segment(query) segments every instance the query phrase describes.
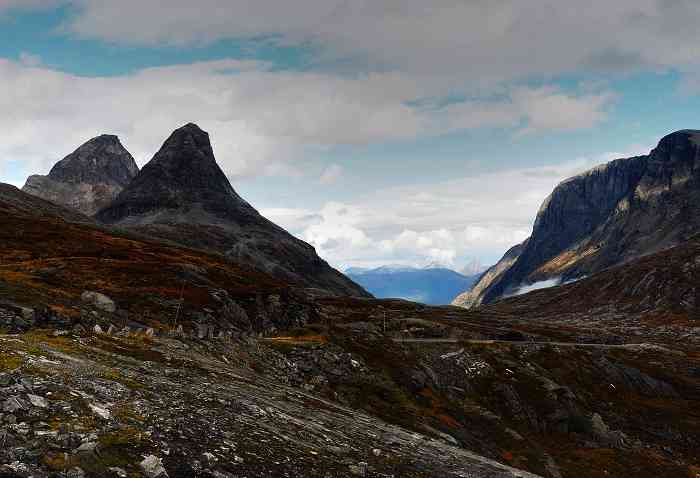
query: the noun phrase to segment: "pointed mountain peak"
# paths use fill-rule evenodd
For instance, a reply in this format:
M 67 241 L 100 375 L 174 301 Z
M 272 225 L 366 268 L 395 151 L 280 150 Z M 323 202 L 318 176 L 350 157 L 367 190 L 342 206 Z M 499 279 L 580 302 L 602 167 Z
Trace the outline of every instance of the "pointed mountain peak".
M 192 195 L 199 196 L 207 191 L 211 193 L 227 194 L 237 197 L 230 183 L 216 161 L 208 133 L 192 122 L 175 130 L 168 138 L 150 162 L 145 166 L 143 175 L 152 181 L 157 180 L 160 184 L 169 185 L 170 189 L 180 195 L 188 196 Z
M 216 161 L 208 133 L 192 122 L 172 132 L 150 162 L 144 166 L 141 172 L 119 196 L 112 205 L 100 213 L 99 218 L 106 222 L 117 222 L 128 216 L 136 216 L 160 214 L 167 210 L 172 212 L 179 209 L 179 214 L 189 215 L 191 211 L 199 209 L 218 217 L 227 217 L 239 215 L 243 212 L 258 214 L 249 205 L 238 196 Z
M 294 237 L 283 229 L 263 217 L 249 204 L 237 195 L 224 173 L 216 162 L 208 134 L 192 122 L 172 132 L 152 159 L 110 205 L 99 212 L 95 217 L 102 223 L 113 224 L 150 235 L 225 254 L 234 260 L 296 284 L 346 295 L 368 296 L 367 292 L 331 267 L 317 255 L 313 247 Z
M 56 164 L 47 176 L 34 175 L 29 177 L 22 191 L 70 207 L 88 215 L 92 215 L 111 202 L 138 173 L 138 168 L 133 158 L 115 135 L 100 135 L 86 142 Z
M 138 172 L 138 168 L 132 156 L 124 147 L 116 135 L 100 135 L 86 142 L 69 155 L 54 165 L 48 176 L 52 180 L 65 183 L 74 184 L 82 183 L 93 184 L 103 183 L 114 184 L 125 187 Z
M 170 135 L 152 161 L 206 161 L 215 163 L 214 155 L 209 136 L 209 134 L 194 123 L 189 123 L 177 129 Z

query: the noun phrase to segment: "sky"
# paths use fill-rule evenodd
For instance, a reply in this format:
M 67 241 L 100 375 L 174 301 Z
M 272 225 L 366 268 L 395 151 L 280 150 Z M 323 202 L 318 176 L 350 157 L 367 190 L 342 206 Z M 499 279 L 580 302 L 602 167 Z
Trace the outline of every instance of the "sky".
M 22 186 L 29 174 L 46 174 L 53 164 L 93 136 L 116 133 L 141 166 L 148 162 L 173 129 L 193 121 L 210 133 L 217 160 L 237 191 L 263 214 L 316 247 L 319 254 L 337 268 L 439 264 L 458 269 L 475 259 L 487 265 L 529 235 L 540 204 L 559 181 L 611 159 L 647 153 L 664 135 L 681 128 L 700 128 L 700 2 L 693 0 L 542 1 L 494 0 L 301 0 L 282 2 L 278 0 L 0 0 L 0 181 Z

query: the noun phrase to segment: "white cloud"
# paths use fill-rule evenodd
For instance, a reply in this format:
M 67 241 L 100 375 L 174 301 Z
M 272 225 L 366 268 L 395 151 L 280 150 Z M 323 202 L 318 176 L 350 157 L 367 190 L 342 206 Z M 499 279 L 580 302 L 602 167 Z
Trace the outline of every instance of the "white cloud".
M 510 247 L 521 242 L 529 236 L 535 216 L 543 200 L 560 181 L 596 165 L 618 157 L 625 157 L 647 152 L 649 148 L 634 146 L 627 151 L 619 153 L 605 153 L 592 158 L 581 158 L 553 166 L 536 167 L 486 173 L 422 186 L 422 192 L 416 193 L 416 187 L 401 187 L 391 188 L 350 203 L 329 202 L 318 211 L 286 209 L 262 211 L 265 215 L 316 247 L 320 255 L 342 269 L 350 266 L 373 267 L 388 264 L 420 266 L 435 263 L 458 268 L 476 257 L 495 261 Z
M 334 164 L 329 164 L 324 170 L 319 179 L 320 184 L 325 185 L 330 185 L 334 184 L 342 177 L 343 173 L 343 169 L 340 165 Z
M 609 93 L 595 94 L 580 96 L 567 95 L 550 87 L 535 89 L 518 88 L 513 94 L 514 101 L 524 113 L 527 123 L 521 134 L 549 131 L 582 129 L 591 127 L 605 119 L 604 109 L 610 102 L 613 96 Z
M 521 295 L 537 290 L 553 287 L 557 286 L 561 284 L 561 278 L 559 277 L 537 282 L 530 284 L 523 285 L 518 288 L 512 293 L 507 296 L 516 296 Z

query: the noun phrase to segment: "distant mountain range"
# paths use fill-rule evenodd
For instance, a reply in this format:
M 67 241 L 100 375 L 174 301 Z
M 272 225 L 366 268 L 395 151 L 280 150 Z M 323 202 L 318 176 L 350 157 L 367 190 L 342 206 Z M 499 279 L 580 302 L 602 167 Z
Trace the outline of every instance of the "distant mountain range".
M 348 268 L 345 272 L 351 279 L 361 285 L 378 298 L 400 298 L 432 305 L 442 305 L 449 304 L 455 296 L 475 283 L 479 276 L 475 275 L 467 276 L 446 268 L 436 267 L 417 268 L 404 266 L 388 265 L 372 269 L 362 268 Z
M 542 284 L 564 283 L 682 243 L 700 231 L 700 178 L 700 130 L 681 130 L 664 137 L 648 155 L 616 160 L 566 180 L 557 186 L 541 207 L 536 219 L 531 237 L 510 249 L 498 263 L 488 270 L 474 287 L 456 298 L 453 304 L 468 307 L 492 302 Z

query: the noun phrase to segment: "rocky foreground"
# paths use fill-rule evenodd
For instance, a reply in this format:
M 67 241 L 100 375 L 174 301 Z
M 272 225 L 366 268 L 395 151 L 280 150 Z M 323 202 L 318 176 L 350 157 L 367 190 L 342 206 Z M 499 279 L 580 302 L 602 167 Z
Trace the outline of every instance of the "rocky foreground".
M 222 477 L 245 476 L 395 476 L 526 477 L 534 475 L 512 469 L 441 440 L 394 426 L 367 414 L 286 384 L 295 374 L 296 363 L 255 340 L 237 342 L 185 340 L 176 338 L 157 338 L 121 332 L 114 336 L 103 334 L 77 336 L 69 333 L 36 331 L 30 334 L 0 337 L 0 348 L 3 357 L 0 378 L 1 431 L 0 470 L 6 476 L 203 476 Z M 361 362 L 346 354 L 336 358 L 350 373 L 363 374 Z M 270 366 L 271 377 L 253 371 Z

